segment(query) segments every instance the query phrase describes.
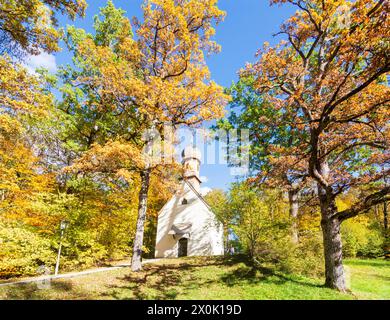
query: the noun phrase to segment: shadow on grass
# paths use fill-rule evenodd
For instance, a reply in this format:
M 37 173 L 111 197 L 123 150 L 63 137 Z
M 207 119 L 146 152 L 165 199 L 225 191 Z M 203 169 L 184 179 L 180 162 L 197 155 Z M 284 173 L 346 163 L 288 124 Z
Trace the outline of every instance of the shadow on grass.
M 140 300 L 151 299 L 171 300 L 186 296 L 191 296 L 191 291 L 201 288 L 207 292 L 208 288 L 216 288 L 222 290 L 227 287 L 241 286 L 243 283 L 250 284 L 270 283 L 275 284 L 293 283 L 308 287 L 320 287 L 322 286 L 311 283 L 305 279 L 276 272 L 273 269 L 251 264 L 247 257 L 242 255 L 235 255 L 230 257 L 196 258 L 189 258 L 145 265 L 141 272 L 128 272 L 116 275 L 112 279 L 108 276 L 100 283 L 98 291 L 90 291 L 89 283 L 84 283 L 84 288 L 73 281 L 51 281 L 49 289 L 39 289 L 36 284 L 19 285 L 7 288 L 6 299 L 136 299 Z
M 378 268 L 389 268 L 390 266 L 390 260 L 367 260 L 369 259 L 365 260 L 362 259 L 358 260 L 350 259 L 352 260 L 347 259 L 346 262 L 347 265 L 356 266 L 365 266 Z
M 390 285 L 390 276 L 378 275 L 370 275 L 376 278 L 382 280 L 380 281 L 389 282 Z
M 106 293 L 102 296 L 108 296 L 115 299 L 128 299 L 120 293 L 124 291 L 131 291 L 133 299 L 145 300 L 146 299 L 174 300 L 179 294 L 198 286 L 213 282 L 211 281 L 206 281 L 200 282 L 198 278 L 191 276 L 192 272 L 197 269 L 202 267 L 214 265 L 222 265 L 223 261 L 208 262 L 205 260 L 194 264 L 189 262 L 180 263 L 176 265 L 148 265 L 143 268 L 143 271 L 137 273 L 131 272 L 130 274 L 118 279 L 129 284 L 124 286 L 113 285 L 109 288 L 114 290 L 110 293 Z
M 41 287 L 36 283 L 11 285 L 4 289 L 5 293 L 5 299 L 10 300 L 36 300 L 47 299 L 51 290 L 60 293 L 68 293 L 73 291 L 73 284 L 69 281 L 61 281 L 55 282 L 53 281 L 48 284 Z
M 6 289 L 5 298 L 5 299 L 10 300 L 16 300 L 25 299 L 29 300 L 33 299 L 37 299 L 36 294 L 37 288 L 35 284 L 33 285 L 28 284 L 30 285 L 18 285 L 10 286 L 10 287 Z
M 289 282 L 308 287 L 322 287 L 322 285 L 315 284 L 307 280 L 285 275 L 270 268 L 259 266 L 253 266 L 245 255 L 235 255 L 235 256 L 196 260 L 192 259 L 182 259 L 180 263 L 176 264 L 149 265 L 145 266 L 142 272 L 136 273 L 132 272 L 125 276 L 117 279 L 125 284 L 108 286 L 110 290 L 101 296 L 117 299 L 155 299 L 168 300 L 176 299 L 180 296 L 200 287 L 205 289 L 212 284 L 224 285 L 229 287 L 240 286 L 244 282 L 251 284 L 256 284 L 264 282 L 282 285 Z M 221 275 L 216 277 L 199 276 L 196 272 L 200 268 L 208 266 L 224 267 L 228 270 Z
M 244 281 L 248 283 L 255 284 L 262 282 L 272 283 L 280 285 L 284 284 L 288 282 L 293 283 L 304 286 L 313 287 L 324 287 L 324 285 L 315 284 L 303 278 L 301 279 L 278 272 L 271 268 L 262 266 L 261 264 L 255 264 L 246 257 L 244 256 L 240 256 L 232 259 L 232 264 L 243 263 L 245 264 L 220 278 L 227 285 L 231 287 L 236 285 L 240 285 Z

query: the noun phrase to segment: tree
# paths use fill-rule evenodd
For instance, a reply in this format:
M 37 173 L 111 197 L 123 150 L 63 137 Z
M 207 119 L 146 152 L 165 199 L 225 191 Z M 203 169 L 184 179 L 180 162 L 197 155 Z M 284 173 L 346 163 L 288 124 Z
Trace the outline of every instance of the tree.
M 138 28 L 137 34 L 140 39 L 138 42 L 141 55 L 140 68 L 144 73 L 143 82 L 149 86 L 146 104 L 152 107 L 147 111 L 146 120 L 161 126 L 162 122 L 168 122 L 175 127 L 179 125 L 195 125 L 207 120 L 222 116 L 223 110 L 227 97 L 219 86 L 212 82 L 207 81 L 210 73 L 204 63 L 204 52 L 217 52 L 218 46 L 209 39 L 214 35 L 213 20 L 219 21 L 225 14 L 216 7 L 217 1 L 213 0 L 204 1 L 190 0 L 180 0 L 178 1 L 147 1 L 144 7 L 144 20 L 142 24 L 137 23 Z M 141 270 L 141 257 L 143 238 L 143 228 L 147 206 L 147 196 L 149 185 L 150 166 L 146 164 L 141 172 L 141 189 L 139 199 L 139 211 L 132 263 L 132 271 Z M 141 101 L 145 99 L 144 93 L 142 96 Z M 154 89 L 154 95 L 149 93 Z
M 280 146 L 291 147 L 299 143 L 299 139 L 295 138 L 296 133 L 293 127 L 290 126 L 288 122 L 280 121 L 283 116 L 282 111 L 276 112 L 271 104 L 263 99 L 262 95 L 258 94 L 255 85 L 255 78 L 250 75 L 246 77 L 242 76 L 237 83 L 233 84 L 228 92 L 232 97 L 232 102 L 230 103 L 231 111 L 228 119 L 221 120 L 218 124 L 219 128 L 228 128 L 232 126 L 237 129 L 241 129 L 245 128 L 250 130 L 250 139 L 251 143 L 250 156 L 250 165 L 251 171 L 250 180 L 253 185 L 266 185 L 272 188 L 282 188 L 288 193 L 289 203 L 289 210 L 292 223 L 291 233 L 293 243 L 299 243 L 298 217 L 299 213 L 299 193 L 307 187 L 308 181 L 297 174 L 301 169 L 297 167 L 291 168 L 287 171 L 279 170 L 278 164 L 273 162 L 270 156 L 275 147 Z
M 39 194 L 53 191 L 55 180 L 54 175 L 47 173 L 34 149 L 29 143 L 28 135 L 30 123 L 34 121 L 41 121 L 47 116 L 53 101 L 51 95 L 44 90 L 43 80 L 30 74 L 23 66 L 13 61 L 7 56 L 0 56 L 0 220 L 1 230 L 0 239 L 3 243 L 1 255 L 8 258 L 1 262 L 0 273 L 4 276 L 9 276 L 33 273 L 36 269 L 39 261 L 50 262 L 50 241 L 35 231 L 47 222 L 47 217 L 37 216 L 31 209 Z
M 305 176 L 316 180 L 322 217 L 321 222 L 324 244 L 326 286 L 342 291 L 346 291 L 342 259 L 342 246 L 340 232 L 340 224 L 347 219 L 366 212 L 375 205 L 389 200 L 390 187 L 383 187 L 361 197 L 352 207 L 338 212 L 335 200 L 338 195 L 352 188 L 378 181 L 383 175 L 379 169 L 389 161 L 389 88 L 386 82 L 386 74 L 390 69 L 388 44 L 385 40 L 389 35 L 389 1 L 362 0 L 353 2 L 326 0 L 271 0 L 272 4 L 290 2 L 299 9 L 281 28 L 280 34 L 287 39 L 273 48 L 266 43 L 257 63 L 248 65 L 243 75 L 255 77 L 255 89 L 272 105 L 275 111 L 284 113 L 279 121 L 287 122 L 295 130 L 298 143 L 292 146 L 279 145 L 272 154 L 272 160 L 284 173 L 290 168 L 303 168 Z M 345 15 L 340 15 L 340 8 L 344 9 Z
M 279 244 L 286 236 L 285 230 L 287 225 L 285 217 L 284 210 L 277 212 L 279 210 L 274 210 L 275 203 L 267 203 L 267 199 L 270 195 L 268 190 L 255 188 L 246 182 L 233 184 L 229 191 L 228 202 L 228 208 L 234 213 L 233 224 L 233 230 L 240 240 L 241 243 L 248 253 L 252 261 L 258 263 L 260 257 L 263 261 L 271 257 L 271 260 L 277 260 L 278 252 L 287 246 Z
M 79 57 L 84 60 L 88 73 L 79 76 L 76 82 L 90 85 L 101 98 L 86 108 L 97 108 L 126 122 L 125 131 L 112 136 L 106 143 L 97 140 L 72 168 L 79 170 L 86 170 L 104 172 L 120 172 L 125 175 L 136 172 L 140 179 L 139 207 L 132 262 L 132 269 L 136 271 L 141 269 L 141 257 L 151 172 L 165 173 L 160 168 L 167 164 L 155 163 L 150 155 L 151 147 L 154 137 L 163 135 L 163 127 L 167 122 L 174 128 L 185 125 L 190 126 L 199 125 L 203 121 L 221 117 L 228 98 L 221 87 L 209 80 L 210 76 L 209 71 L 204 62 L 204 54 L 216 52 L 219 47 L 210 39 L 214 34 L 213 21 L 220 21 L 225 14 L 216 7 L 216 0 L 153 0 L 144 2 L 144 21 L 135 23 L 137 38 L 137 42 L 127 33 L 122 33 L 117 37 L 114 46 L 94 41 L 91 37 L 87 37 L 76 45 Z
M 53 97 L 45 89 L 46 82 L 44 77 L 40 77 L 29 74 L 27 70 L 10 58 L 9 55 L 18 55 L 20 50 L 33 54 L 37 54 L 43 50 L 50 52 L 59 49 L 57 43 L 59 34 L 55 27 L 54 10 L 69 14 L 72 18 L 84 12 L 85 4 L 84 0 L 74 1 L 1 1 L 0 6 L 0 34 L 1 48 L 0 67 L 0 130 L 2 134 L 0 138 L 2 177 L 2 200 L 10 196 L 10 190 L 15 191 L 20 188 L 21 182 L 26 176 L 35 177 L 37 160 L 26 137 L 27 120 L 32 118 L 41 119 L 46 116 L 53 103 Z
M 91 64 L 79 50 L 83 42 L 90 41 L 96 46 L 117 52 L 120 41 L 126 37 L 132 38 L 133 36 L 129 20 L 124 17 L 125 11 L 114 7 L 113 1 L 108 1 L 106 7 L 100 9 L 100 14 L 94 17 L 94 34 L 87 33 L 83 30 L 68 25 L 64 38 L 68 50 L 73 54 L 72 65 L 61 66 L 58 75 L 61 83 L 58 89 L 62 94 L 62 99 L 56 103 L 58 112 L 54 115 L 55 122 L 53 127 L 57 124 L 56 137 L 61 140 L 63 149 L 60 158 L 64 159 L 63 165 L 70 165 L 95 143 L 105 144 L 108 140 L 113 139 L 119 135 L 123 135 L 135 126 L 122 113 L 115 114 L 110 107 L 116 104 L 115 97 L 110 93 L 110 89 L 98 82 L 87 80 L 103 76 L 98 67 Z M 52 154 L 58 153 L 53 150 Z
M 225 253 L 228 253 L 229 247 L 229 231 L 233 223 L 234 213 L 229 206 L 228 197 L 226 193 L 222 190 L 216 189 L 210 192 L 205 196 L 205 200 L 212 209 L 212 211 L 216 216 L 218 220 L 222 223 L 224 232 L 224 241 Z
M 23 271 L 31 272 L 39 261 L 50 262 L 50 240 L 42 238 L 36 229 L 48 223 L 47 217 L 39 219 L 31 209 L 40 193 L 52 192 L 56 177 L 46 171 L 35 151 L 29 135 L 32 124 L 45 121 L 53 107 L 53 97 L 46 89 L 46 77 L 31 74 L 14 58 L 21 58 L 25 53 L 37 54 L 43 51 L 59 50 L 57 43 L 59 32 L 55 28 L 53 9 L 66 13 L 73 17 L 84 10 L 84 1 L 75 2 L 71 1 L 0 1 L 0 157 L 0 222 L 4 231 L 0 238 L 8 244 L 4 248 L 6 253 L 10 258 L 0 267 L 2 273 L 8 269 L 9 274 L 19 274 Z M 32 241 L 22 240 L 22 235 L 30 237 Z M 27 244 L 32 245 L 29 251 L 25 248 Z M 31 259 L 26 259 L 26 255 L 31 255 Z M 12 255 L 16 250 L 18 254 Z
M 57 41 L 60 37 L 60 32 L 57 27 L 57 23 L 55 15 L 55 11 L 62 14 L 66 14 L 73 19 L 78 15 L 83 15 L 86 8 L 86 4 L 85 0 L 26 0 L 6 1 L 2 0 L 0 3 L 0 42 L 2 49 L 0 49 L 0 54 L 6 53 L 10 54 L 17 53 L 18 48 L 30 54 L 39 54 L 42 50 L 47 52 L 58 51 L 59 49 Z
M 233 186 L 230 192 L 229 203 L 230 201 L 231 210 L 235 212 L 237 222 L 234 224 L 234 230 L 240 239 L 241 242 L 248 252 L 250 259 L 255 260 L 258 247 L 261 240 L 260 237 L 265 234 L 265 229 L 270 225 L 270 220 L 264 219 L 268 212 L 257 193 L 244 183 L 243 185 L 238 184 Z
M 34 180 L 38 177 L 36 170 L 38 166 L 38 160 L 34 155 L 25 137 L 26 129 L 26 122 L 29 117 L 41 118 L 45 116 L 52 103 L 52 97 L 45 92 L 39 79 L 29 74 L 25 68 L 18 64 L 13 62 L 9 57 L 0 57 L 0 161 L 0 197 L 1 207 L 12 204 L 16 197 L 28 198 L 29 191 L 39 188 L 39 182 L 34 185 Z
M 24 164 L 28 166 L 37 161 L 34 157 L 25 135 L 26 123 L 26 118 L 43 118 L 51 107 L 53 102 L 52 95 L 45 90 L 46 81 L 45 77 L 36 77 L 28 73 L 22 66 L 11 59 L 9 55 L 18 55 L 19 49 L 35 55 L 43 51 L 51 52 L 59 49 L 57 44 L 59 33 L 55 28 L 55 18 L 53 10 L 68 14 L 73 18 L 78 14 L 83 14 L 86 5 L 84 0 L 71 1 L 57 0 L 37 1 L 0 1 L 0 39 L 2 47 L 0 61 L 0 129 L 2 133 L 1 140 L 3 174 L 10 174 L 7 180 L 3 175 L 3 188 L 13 188 L 21 173 L 16 170 L 17 164 Z M 12 155 L 19 156 L 20 162 L 13 159 Z M 5 198 L 6 191 L 2 190 L 2 199 Z M 25 170 L 34 171 L 31 167 Z

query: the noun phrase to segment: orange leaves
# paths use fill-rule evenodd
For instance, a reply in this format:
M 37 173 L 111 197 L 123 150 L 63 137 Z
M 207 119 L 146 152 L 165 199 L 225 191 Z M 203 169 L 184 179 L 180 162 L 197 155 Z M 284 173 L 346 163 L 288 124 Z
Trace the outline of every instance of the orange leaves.
M 133 39 L 129 37 L 125 37 L 121 42 L 119 46 L 120 51 L 125 60 L 129 62 L 133 62 L 134 63 L 134 67 L 136 67 L 141 59 L 142 55 L 142 54 L 138 48 L 138 46 L 137 42 Z
M 24 113 L 29 112 L 43 114 L 52 101 L 51 99 L 51 95 L 45 94 L 40 86 L 42 85 L 37 78 L 29 73 L 25 68 L 12 62 L 10 58 L 6 56 L 2 56 L 0 59 L 0 106 L 4 108 L 12 113 L 16 112 L 20 112 Z
M 125 175 L 123 170 L 132 170 L 144 166 L 144 160 L 139 149 L 132 144 L 118 141 L 111 141 L 103 146 L 96 144 L 88 151 L 71 167 L 66 170 L 71 171 L 95 172 L 110 173 L 119 172 L 119 174 L 123 176 Z
M 281 28 L 280 34 L 285 40 L 273 48 L 265 43 L 264 49 L 258 53 L 259 59 L 255 64 L 249 65 L 241 74 L 242 78 L 248 77 L 254 79 L 255 88 L 262 97 L 281 113 L 280 124 L 287 124 L 297 140 L 288 147 L 271 150 L 271 164 L 281 172 L 288 172 L 291 168 L 302 170 L 303 174 L 309 175 L 315 171 L 321 172 L 323 162 L 331 165 L 328 185 L 367 183 L 378 179 L 377 175 L 371 173 L 371 179 L 367 179 L 368 172 L 377 170 L 384 163 L 389 146 L 389 122 L 390 90 L 385 80 L 385 76 L 389 71 L 388 46 L 383 39 L 390 36 L 389 19 L 389 3 L 370 0 L 355 1 L 337 0 L 316 0 L 308 1 L 274 0 L 274 4 L 288 2 L 295 5 L 298 10 Z M 316 175 L 320 182 L 325 182 Z
M 205 65 L 203 52 L 214 52 L 216 47 L 210 38 L 215 32 L 212 26 L 212 20 L 219 21 L 223 18 L 224 13 L 218 9 L 214 0 L 201 1 L 197 0 L 178 1 L 148 1 L 144 9 L 144 16 L 145 20 L 137 29 L 139 48 L 142 53 L 141 68 L 144 70 L 147 94 L 145 104 L 150 106 L 153 113 L 157 114 L 160 120 L 190 125 L 198 123 L 203 120 L 207 120 L 221 116 L 228 99 L 223 93 L 223 89 L 214 83 L 209 82 L 209 71 Z
M 157 46 L 161 55 L 165 52 L 186 51 L 194 58 L 201 50 L 212 51 L 215 49 L 215 44 L 209 39 L 214 35 L 215 31 L 212 25 L 213 19 L 217 23 L 221 21 L 224 17 L 225 13 L 217 8 L 217 0 L 193 0 L 169 1 L 152 0 L 145 3 L 144 10 L 144 21 L 138 28 L 137 33 L 140 39 L 141 46 L 146 49 L 144 46 L 151 44 Z M 151 52 L 152 56 L 155 53 Z
M 29 205 L 34 194 L 41 192 L 46 192 L 52 189 L 54 181 L 54 176 L 50 174 L 38 174 L 38 159 L 33 155 L 31 150 L 23 144 L 23 140 L 19 136 L 19 132 L 16 135 L 10 136 L 0 134 L 0 212 L 5 212 L 7 217 L 14 216 L 19 219 L 26 214 L 27 206 Z
M 211 24 L 212 20 L 220 20 L 224 14 L 215 6 L 215 1 L 196 1 L 182 1 L 179 6 L 175 1 L 150 1 L 144 8 L 145 20 L 142 24 L 138 24 L 137 32 L 138 38 L 137 42 L 129 37 L 124 38 L 119 45 L 120 50 L 115 52 L 109 47 L 97 45 L 89 37 L 78 46 L 78 53 L 85 59 L 85 63 L 91 71 L 96 70 L 100 76 L 79 78 L 78 81 L 90 84 L 98 88 L 101 94 L 109 95 L 117 99 L 130 99 L 140 113 L 150 120 L 180 124 L 194 125 L 204 120 L 210 120 L 223 116 L 223 110 L 229 99 L 223 92 L 223 88 L 209 80 L 210 74 L 204 62 L 203 51 L 212 51 L 214 46 L 210 39 L 214 32 Z
M 219 85 L 210 80 L 210 72 L 205 63 L 204 54 L 217 52 L 217 46 L 211 39 L 215 32 L 213 24 L 223 20 L 224 12 L 218 9 L 216 0 L 152 0 L 144 2 L 144 21 L 135 23 L 136 41 L 129 35 L 115 39 L 116 47 L 106 45 L 104 41 L 98 41 L 91 35 L 85 36 L 85 32 L 71 30 L 71 35 L 75 40 L 77 53 L 85 70 L 75 81 L 75 85 L 81 84 L 91 89 L 98 99 L 94 99 L 86 106 L 108 114 L 115 114 L 115 118 L 128 124 L 127 132 L 121 132 L 110 142 L 100 145 L 96 144 L 73 166 L 79 170 L 108 172 L 117 171 L 126 177 L 126 170 L 137 170 L 144 167 L 149 160 L 142 156 L 142 149 L 145 143 L 141 137 L 143 132 L 154 125 L 159 128 L 168 123 L 177 128 L 182 125 L 193 126 L 198 125 L 205 121 L 223 117 L 225 108 L 230 98 Z M 101 10 L 116 12 L 111 3 L 110 7 Z

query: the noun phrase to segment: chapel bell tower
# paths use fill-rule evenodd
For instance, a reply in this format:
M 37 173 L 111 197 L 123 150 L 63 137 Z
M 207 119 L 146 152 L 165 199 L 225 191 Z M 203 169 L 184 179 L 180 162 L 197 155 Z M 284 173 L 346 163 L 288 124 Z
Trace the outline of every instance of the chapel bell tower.
M 201 182 L 199 174 L 200 172 L 201 157 L 201 153 L 199 149 L 195 147 L 191 146 L 187 146 L 182 153 L 182 162 L 184 169 L 184 179 L 190 183 L 195 189 L 198 193 L 200 190 L 200 186 Z

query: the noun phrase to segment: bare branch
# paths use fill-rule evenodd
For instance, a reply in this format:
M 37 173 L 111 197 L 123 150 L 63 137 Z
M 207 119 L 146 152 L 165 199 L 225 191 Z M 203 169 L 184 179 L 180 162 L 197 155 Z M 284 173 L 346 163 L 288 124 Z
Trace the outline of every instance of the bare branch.
M 352 208 L 339 212 L 332 217 L 333 219 L 337 219 L 341 221 L 354 217 L 360 214 L 366 213 L 370 208 L 378 204 L 390 201 L 390 187 L 386 187 L 378 192 L 372 194 L 365 198 L 361 203 L 355 204 Z

